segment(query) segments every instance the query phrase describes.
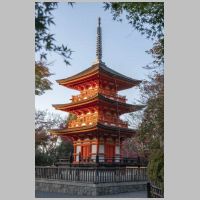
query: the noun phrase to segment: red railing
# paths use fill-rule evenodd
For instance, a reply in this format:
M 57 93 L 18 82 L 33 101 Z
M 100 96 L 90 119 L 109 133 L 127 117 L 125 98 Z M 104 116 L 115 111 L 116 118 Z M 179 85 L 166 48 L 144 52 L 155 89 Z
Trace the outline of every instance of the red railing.
M 71 101 L 75 103 L 77 102 L 85 100 L 94 96 L 98 93 L 102 94 L 108 98 L 113 100 L 121 102 L 126 103 L 126 97 L 124 96 L 119 95 L 108 90 L 105 90 L 100 88 L 96 88 L 94 89 L 89 89 L 81 92 L 81 94 L 74 96 L 73 95 Z
M 86 115 L 82 117 L 78 118 L 75 120 L 70 121 L 68 125 L 69 128 L 72 128 L 86 126 L 90 126 L 96 124 L 98 122 L 100 122 L 106 125 L 115 126 L 119 127 L 128 128 L 128 122 L 125 122 L 120 119 L 116 117 L 100 116 L 94 114 L 92 115 Z

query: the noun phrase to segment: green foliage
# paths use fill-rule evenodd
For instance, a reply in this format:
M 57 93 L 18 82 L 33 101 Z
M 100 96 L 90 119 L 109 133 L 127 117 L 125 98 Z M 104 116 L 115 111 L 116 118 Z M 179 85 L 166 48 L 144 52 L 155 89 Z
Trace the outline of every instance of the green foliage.
M 68 60 L 69 59 L 71 54 L 71 50 L 66 47 L 68 46 L 60 45 L 60 46 L 56 44 L 55 35 L 51 33 L 49 29 L 51 25 L 55 25 L 54 18 L 52 12 L 58 7 L 58 3 L 56 2 L 36 2 L 35 5 L 35 51 L 41 53 L 41 59 L 45 59 L 46 61 L 47 52 L 55 52 L 62 56 L 63 57 L 66 64 L 70 64 Z
M 71 153 L 73 152 L 73 146 L 71 142 L 69 141 L 61 141 L 54 149 L 53 151 L 49 152 L 42 152 L 38 150 L 36 150 L 35 155 L 35 165 L 38 166 L 49 166 L 55 164 L 58 159 L 61 158 L 69 158 Z
M 148 148 L 149 155 L 148 174 L 150 180 L 154 182 L 158 185 L 164 187 L 164 74 L 156 74 L 149 83 L 146 81 L 143 85 L 141 89 L 144 94 L 144 99 L 146 102 L 146 110 L 145 108 L 142 122 L 139 127 L 140 139 L 141 141 L 145 141 Z
M 58 3 L 56 2 L 36 2 L 35 5 L 35 52 L 37 52 L 40 56 L 40 57 L 39 61 L 36 61 L 35 67 L 36 65 L 35 76 L 36 74 L 35 83 L 35 93 L 36 95 L 40 95 L 44 93 L 46 90 L 52 89 L 51 88 L 52 83 L 48 80 L 48 77 L 53 74 L 50 73 L 46 63 L 47 59 L 47 54 L 51 52 L 56 53 L 62 57 L 66 65 L 70 65 L 69 59 L 71 59 L 71 55 L 72 51 L 66 46 L 62 44 L 58 45 L 55 38 L 55 35 L 50 32 L 50 26 L 55 24 L 53 13 L 54 10 L 58 7 Z M 69 3 L 72 7 L 73 3 L 70 2 Z M 38 65 L 40 66 L 38 70 Z
M 151 154 L 149 159 L 148 168 L 148 173 L 149 179 L 162 189 L 164 189 L 164 152 L 160 149 L 156 150 L 154 150 Z
M 68 158 L 70 157 L 70 153 L 74 152 L 73 151 L 73 146 L 71 142 L 69 141 L 64 141 L 63 142 L 63 139 L 59 145 L 58 147 L 57 145 L 56 154 L 56 159 L 63 158 Z
M 155 41 L 152 48 L 146 52 L 151 55 L 154 59 L 152 63 L 147 65 L 146 68 L 151 69 L 162 70 L 158 73 L 157 73 L 152 77 L 150 81 L 144 81 L 141 87 L 142 97 L 141 99 L 142 103 L 147 105 L 144 111 L 142 121 L 139 126 L 139 132 L 134 139 L 132 139 L 134 150 L 141 152 L 141 148 L 137 147 L 145 147 L 144 149 L 148 151 L 149 158 L 148 173 L 150 180 L 163 185 L 164 179 L 164 157 L 163 153 L 164 145 L 164 76 L 162 71 L 164 64 L 164 2 L 112 2 L 110 3 L 104 3 L 105 10 L 110 10 L 113 16 L 113 19 L 122 22 L 122 14 L 125 14 L 125 17 L 128 22 L 134 29 L 138 31 L 147 38 Z M 129 115 L 134 120 L 135 115 Z
M 164 38 L 162 38 L 160 39 L 155 42 L 154 42 L 153 46 L 150 50 L 146 51 L 148 54 L 152 55 L 152 56 L 154 59 L 152 63 L 148 65 L 146 65 L 146 68 L 149 69 L 154 69 L 164 65 Z
M 104 3 L 104 6 L 105 10 L 110 10 L 113 16 L 113 20 L 123 21 L 122 18 L 122 14 L 125 14 L 126 18 L 126 19 L 131 26 L 149 39 L 150 38 L 154 40 L 155 41 L 153 47 L 149 50 L 146 52 L 152 55 L 154 59 L 153 63 L 150 64 L 145 67 L 150 68 L 157 68 L 161 66 L 163 66 L 164 62 L 164 2 L 113 2 L 111 3 Z
M 53 89 L 51 87 L 52 83 L 48 80 L 48 77 L 52 75 L 49 71 L 49 68 L 45 66 L 44 61 L 43 63 L 41 62 L 36 62 L 35 65 L 35 95 L 40 95 L 45 94 L 43 93 L 47 90 Z
M 35 165 L 38 166 L 50 166 L 54 164 L 55 163 L 55 159 L 51 154 L 43 153 L 39 151 L 36 151 L 35 154 Z
M 132 142 L 133 150 L 143 155 L 148 158 L 149 162 L 148 167 L 148 175 L 150 180 L 163 188 L 164 182 L 164 75 L 157 73 L 152 77 L 151 77 L 150 81 L 144 81 L 140 87 L 140 90 L 142 94 L 141 102 L 146 105 L 145 109 L 144 109 L 141 122 L 138 128 L 138 132 L 135 137 L 131 140 Z M 132 120 L 134 120 L 135 115 L 130 115 L 130 119 L 132 116 Z
M 113 15 L 113 19 L 116 20 L 122 21 L 121 14 L 125 12 L 126 18 L 131 25 L 142 34 L 146 36 L 147 38 L 151 38 L 154 39 L 155 37 L 159 38 L 163 38 L 164 34 L 163 35 L 164 21 L 164 3 L 162 2 L 114 2 L 110 3 L 105 3 L 105 7 L 104 5 L 105 10 L 110 10 Z

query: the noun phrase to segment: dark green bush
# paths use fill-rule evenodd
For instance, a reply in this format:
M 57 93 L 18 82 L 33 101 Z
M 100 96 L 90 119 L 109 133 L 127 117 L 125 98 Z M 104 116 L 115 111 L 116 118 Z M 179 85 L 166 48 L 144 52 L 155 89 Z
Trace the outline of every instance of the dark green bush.
M 159 149 L 155 149 L 150 156 L 149 162 L 148 165 L 148 176 L 150 180 L 151 181 L 163 189 L 164 189 L 164 154 L 163 150 Z

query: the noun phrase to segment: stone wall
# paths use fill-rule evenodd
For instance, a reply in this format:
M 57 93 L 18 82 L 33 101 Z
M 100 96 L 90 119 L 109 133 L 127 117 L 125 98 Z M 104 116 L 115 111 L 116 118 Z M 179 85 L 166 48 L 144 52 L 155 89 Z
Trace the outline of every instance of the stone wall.
M 58 180 L 37 179 L 35 181 L 35 189 L 36 191 L 55 192 L 66 193 L 70 195 L 87 196 L 93 197 L 98 196 L 110 194 L 114 194 L 126 192 L 142 191 L 146 190 L 146 182 L 130 182 L 110 183 L 101 183 L 97 184 L 89 183 L 73 182 L 69 182 Z

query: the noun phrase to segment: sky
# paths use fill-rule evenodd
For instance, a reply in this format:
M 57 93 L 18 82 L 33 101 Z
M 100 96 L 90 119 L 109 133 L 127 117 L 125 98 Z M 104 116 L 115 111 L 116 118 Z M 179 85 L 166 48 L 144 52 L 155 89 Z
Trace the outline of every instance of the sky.
M 113 21 L 111 11 L 104 11 L 102 3 L 77 3 L 72 7 L 65 3 L 59 3 L 58 9 L 55 10 L 54 14 L 56 26 L 52 26 L 50 30 L 54 33 L 58 44 L 63 44 L 68 46 L 73 52 L 70 66 L 66 66 L 62 58 L 54 53 L 48 56 L 48 62 L 53 64 L 49 65 L 50 71 L 54 75 L 50 77 L 50 80 L 53 84 L 52 90 L 46 91 L 43 95 L 35 97 L 35 108 L 41 110 L 48 110 L 59 114 L 66 117 L 66 113 L 60 111 L 56 111 L 52 106 L 52 104 L 56 104 L 69 103 L 72 95 L 78 94 L 78 91 L 73 90 L 59 85 L 55 80 L 66 78 L 82 71 L 91 66 L 95 60 L 96 56 L 96 33 L 98 17 L 101 17 L 102 37 L 102 61 L 110 68 L 134 79 L 145 80 L 150 72 L 142 67 L 152 62 L 152 57 L 145 52 L 152 47 L 153 41 L 147 39 L 136 30 L 125 20 L 122 22 Z M 136 101 L 140 98 L 140 93 L 137 87 L 118 92 L 121 95 L 125 95 L 128 99 L 127 103 L 132 103 Z

